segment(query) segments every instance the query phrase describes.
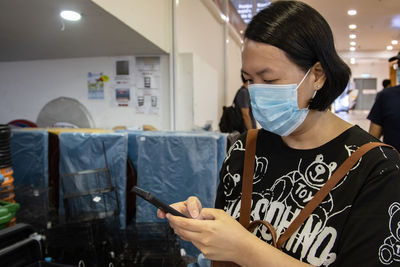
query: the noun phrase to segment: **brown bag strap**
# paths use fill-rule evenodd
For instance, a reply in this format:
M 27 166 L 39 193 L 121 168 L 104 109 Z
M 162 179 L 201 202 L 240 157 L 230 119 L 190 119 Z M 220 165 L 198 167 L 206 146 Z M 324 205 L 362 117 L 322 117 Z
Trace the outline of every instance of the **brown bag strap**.
M 273 225 L 266 221 L 261 220 L 257 220 L 250 223 L 247 228 L 248 231 L 253 232 L 255 228 L 261 224 L 265 226 L 269 231 L 271 235 L 272 239 L 272 243 L 274 247 L 277 247 L 277 238 L 276 231 Z
M 242 179 L 242 195 L 240 211 L 240 216 L 239 221 L 243 227 L 247 228 L 250 221 L 251 203 L 252 196 L 253 178 L 254 174 L 255 158 L 257 138 L 258 130 L 256 129 L 250 129 L 247 133 L 246 139 L 246 143 L 244 159 L 244 167 Z
M 328 180 L 325 184 L 314 196 L 307 204 L 287 229 L 280 237 L 277 243 L 277 248 L 281 249 L 282 246 L 290 237 L 303 223 L 309 216 L 319 205 L 325 198 L 329 193 L 338 183 L 350 170 L 357 162 L 362 156 L 372 149 L 379 146 L 383 146 L 390 147 L 394 149 L 392 146 L 382 143 L 378 142 L 372 142 L 363 145 L 360 147 L 346 159 L 343 163 L 333 174 Z
M 240 211 L 240 216 L 239 221 L 243 227 L 247 228 L 249 227 L 251 206 L 252 192 L 255 158 L 256 146 L 258 130 L 252 129 L 247 132 L 246 141 L 245 153 L 244 158 L 244 166 L 242 178 L 242 195 Z M 238 267 L 240 266 L 232 262 L 226 261 L 212 261 L 211 264 L 212 267 Z M 256 225 L 254 223 L 254 229 Z M 273 231 L 273 227 L 271 224 L 272 229 Z

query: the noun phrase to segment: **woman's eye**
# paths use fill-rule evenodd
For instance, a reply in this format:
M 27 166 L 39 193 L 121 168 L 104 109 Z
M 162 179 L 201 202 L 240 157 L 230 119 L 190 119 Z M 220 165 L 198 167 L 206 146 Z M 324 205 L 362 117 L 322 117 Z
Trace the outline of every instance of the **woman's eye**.
M 264 80 L 264 83 L 271 84 L 269 83 L 273 83 L 277 80 Z

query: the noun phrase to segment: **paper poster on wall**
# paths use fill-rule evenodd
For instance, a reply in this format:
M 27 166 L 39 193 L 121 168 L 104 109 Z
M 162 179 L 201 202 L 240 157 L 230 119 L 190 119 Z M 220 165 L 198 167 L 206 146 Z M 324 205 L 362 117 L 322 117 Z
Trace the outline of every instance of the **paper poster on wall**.
M 152 114 L 159 114 L 159 105 L 160 101 L 159 100 L 159 91 L 157 90 L 158 91 L 153 90 L 152 94 L 150 96 L 150 104 L 149 113 Z
M 112 99 L 112 105 L 118 107 L 128 107 L 132 106 L 132 95 L 134 91 L 133 86 L 132 78 L 133 78 L 132 57 L 127 56 L 125 57 L 118 57 L 114 58 L 113 63 L 113 67 L 114 73 L 112 91 L 113 98 Z
M 96 72 L 98 73 L 92 72 L 88 72 L 87 78 L 88 98 L 89 99 L 104 99 L 104 84 L 108 79 L 108 77 L 101 72 Z
M 135 94 L 134 105 L 135 103 L 136 113 L 140 114 L 144 114 L 146 110 L 145 105 L 145 96 L 143 90 L 139 89 L 137 89 Z
M 136 113 L 141 114 L 159 114 L 160 107 L 159 92 L 158 90 L 152 90 L 136 89 L 134 104 L 135 102 L 136 112 Z
M 123 88 L 124 87 L 117 87 L 115 88 L 114 89 L 114 101 L 116 106 L 121 107 L 129 107 L 131 104 L 131 88 L 127 87 Z
M 160 86 L 160 57 L 136 57 L 135 72 L 135 82 L 136 88 L 135 100 L 136 112 L 142 114 L 159 114 L 160 92 L 159 94 Z
M 116 58 L 114 64 L 114 75 L 115 73 L 114 79 L 117 84 L 125 84 L 130 83 L 132 70 L 131 69 L 131 60 L 128 56 L 127 58 Z

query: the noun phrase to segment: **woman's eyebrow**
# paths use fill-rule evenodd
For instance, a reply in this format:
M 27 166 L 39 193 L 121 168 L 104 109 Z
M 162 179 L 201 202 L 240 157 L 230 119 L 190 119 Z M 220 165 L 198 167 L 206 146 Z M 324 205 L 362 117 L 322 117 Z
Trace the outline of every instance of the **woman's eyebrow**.
M 272 72 L 272 70 L 271 69 L 267 67 L 268 68 L 265 68 L 255 73 L 259 76 L 263 75 L 261 74 Z
M 272 71 L 271 69 L 267 67 L 268 68 L 265 68 L 255 73 L 259 76 L 263 75 L 261 74 L 272 72 Z M 249 75 L 247 72 L 242 69 L 241 71 L 243 75 L 244 74 Z

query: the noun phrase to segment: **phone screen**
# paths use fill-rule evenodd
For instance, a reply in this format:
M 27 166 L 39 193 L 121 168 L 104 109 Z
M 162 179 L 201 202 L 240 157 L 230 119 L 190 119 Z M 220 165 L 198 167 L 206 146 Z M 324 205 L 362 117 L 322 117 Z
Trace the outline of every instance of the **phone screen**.
M 182 217 L 189 218 L 175 209 L 171 207 L 167 204 L 160 200 L 154 196 L 149 192 L 142 189 L 136 186 L 135 185 L 132 189 L 132 191 L 142 198 L 149 202 L 158 208 L 162 210 L 167 213 L 170 213 L 175 216 L 180 216 Z

